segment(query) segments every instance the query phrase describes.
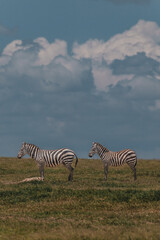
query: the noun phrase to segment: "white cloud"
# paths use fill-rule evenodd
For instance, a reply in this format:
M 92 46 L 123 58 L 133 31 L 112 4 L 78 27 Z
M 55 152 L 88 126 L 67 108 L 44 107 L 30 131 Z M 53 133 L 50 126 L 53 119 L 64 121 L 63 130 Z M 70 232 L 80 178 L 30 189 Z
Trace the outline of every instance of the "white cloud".
M 135 75 L 130 74 L 122 75 L 114 75 L 109 67 L 99 66 L 95 65 L 92 70 L 93 75 L 96 88 L 100 91 L 108 91 L 108 87 L 111 85 L 115 85 L 120 81 L 126 79 L 130 80 Z
M 134 72 L 130 72 L 130 74 L 115 74 L 110 65 L 114 60 L 118 60 L 122 61 L 125 60 L 126 56 L 134 56 L 140 52 L 144 53 L 143 58 L 147 57 L 159 62 L 160 52 L 160 28 L 155 22 L 151 22 L 140 20 L 137 24 L 128 30 L 121 34 L 117 34 L 109 40 L 105 42 L 101 40 L 90 40 L 85 43 L 80 45 L 76 42 L 73 46 L 73 55 L 69 56 L 67 52 L 67 43 L 62 40 L 55 40 L 54 42 L 50 43 L 43 37 L 35 39 L 32 43 L 25 44 L 20 40 L 16 40 L 7 45 L 4 49 L 0 57 L 0 65 L 1 67 L 0 72 L 4 71 L 3 67 L 11 61 L 13 62 L 7 72 L 11 74 L 16 71 L 17 73 L 22 75 L 24 74 L 34 78 L 39 76 L 39 78 L 44 78 L 43 82 L 49 84 L 47 87 L 51 89 L 59 87 L 66 87 L 73 84 L 79 86 L 80 86 L 81 79 L 85 72 L 90 72 L 90 65 L 83 60 L 87 59 L 91 62 L 92 74 L 97 91 L 103 91 L 107 92 L 110 86 L 114 86 L 123 80 L 127 80 L 129 81 L 133 78 L 136 83 L 134 77 L 137 72 L 135 67 Z M 129 69 L 132 63 L 132 59 L 130 59 Z M 126 67 L 122 64 L 121 69 Z M 158 77 L 159 72 L 155 73 Z M 151 65 L 153 64 L 150 60 Z
M 83 44 L 75 43 L 73 47 L 73 53 L 75 58 L 80 60 L 81 59 L 87 59 L 91 60 L 92 64 L 92 72 L 94 77 L 95 85 L 99 91 L 100 90 L 107 91 L 109 85 L 116 85 L 120 81 L 126 79 L 131 80 L 136 73 L 136 68 L 133 74 L 121 74 L 115 75 L 111 69 L 109 65 L 115 60 L 119 60 L 123 61 L 126 57 L 130 56 L 134 56 L 141 52 L 145 54 L 145 56 L 154 60 L 160 63 L 160 27 L 154 22 L 140 20 L 136 25 L 132 27 L 128 30 L 120 34 L 116 35 L 109 40 L 105 42 L 101 40 L 89 40 Z M 106 61 L 106 66 L 102 63 Z
M 38 65 L 48 65 L 55 57 L 60 55 L 65 56 L 67 56 L 67 43 L 65 41 L 59 40 L 58 39 L 54 41 L 54 42 L 50 44 L 46 39 L 41 37 L 34 40 L 34 42 L 39 44 L 40 48 L 41 47 L 38 54 L 38 58 L 35 64 Z
M 2 52 L 2 55 L 0 57 L 0 66 L 4 66 L 4 65 L 8 64 L 8 63 L 11 59 L 14 53 L 15 53 L 20 50 L 26 50 L 32 47 L 33 46 L 29 44 L 29 45 L 24 46 L 22 40 L 15 40 L 13 41 L 6 46 Z
M 31 46 L 24 47 L 22 44 L 22 40 L 15 40 L 13 41 L 5 47 L 2 53 L 2 55 L 12 56 L 14 52 L 15 52 L 22 49 L 25 50 L 25 49 L 30 47 Z
M 111 64 L 115 59 L 124 60 L 126 56 L 131 56 L 135 55 L 139 52 L 145 52 L 146 56 L 154 59 L 160 62 L 160 29 L 158 25 L 154 22 L 140 20 L 137 24 L 128 30 L 121 34 L 116 35 L 109 40 L 105 42 L 101 40 L 90 40 L 83 44 L 75 43 L 73 47 L 73 53 L 77 59 L 85 58 L 89 58 L 89 59 L 102 61 L 103 59 L 108 63 L 106 64 Z
M 38 46 L 37 59 L 35 60 L 34 64 L 38 66 L 41 65 L 47 65 L 56 57 L 61 55 L 62 56 L 67 56 L 67 44 L 65 41 L 56 39 L 53 43 L 49 43 L 46 39 L 41 37 L 34 40 L 33 43 L 26 44 L 24 45 L 22 41 L 23 40 L 15 40 L 13 41 L 5 47 L 0 58 L 0 65 L 4 65 L 7 64 L 13 55 L 15 53 L 20 50 L 22 50 L 24 51 L 28 49 L 35 48 L 35 45 L 33 44 L 37 44 Z M 37 50 L 35 50 L 35 54 L 36 52 Z

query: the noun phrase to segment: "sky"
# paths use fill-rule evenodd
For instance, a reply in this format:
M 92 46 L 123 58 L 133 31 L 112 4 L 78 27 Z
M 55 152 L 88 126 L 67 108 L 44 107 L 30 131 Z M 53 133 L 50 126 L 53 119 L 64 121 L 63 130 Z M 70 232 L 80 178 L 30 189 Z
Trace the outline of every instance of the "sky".
M 160 0 L 51 0 L 0 0 L 0 156 L 16 157 L 22 142 L 32 143 L 43 149 L 55 149 L 65 147 L 73 149 L 80 158 L 87 158 L 93 141 L 100 143 L 112 151 L 118 151 L 123 149 L 130 148 L 136 151 L 138 158 L 153 159 L 160 159 L 160 16 L 159 12 L 160 6 Z

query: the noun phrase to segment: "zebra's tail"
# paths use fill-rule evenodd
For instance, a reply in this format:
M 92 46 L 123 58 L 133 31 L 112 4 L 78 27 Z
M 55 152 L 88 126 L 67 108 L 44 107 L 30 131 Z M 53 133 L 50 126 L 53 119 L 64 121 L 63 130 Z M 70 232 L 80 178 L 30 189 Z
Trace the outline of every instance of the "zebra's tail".
M 74 153 L 76 158 L 75 167 L 76 167 L 78 162 L 78 158 L 76 154 Z
M 137 162 L 137 158 L 136 156 L 135 166 L 136 168 Z

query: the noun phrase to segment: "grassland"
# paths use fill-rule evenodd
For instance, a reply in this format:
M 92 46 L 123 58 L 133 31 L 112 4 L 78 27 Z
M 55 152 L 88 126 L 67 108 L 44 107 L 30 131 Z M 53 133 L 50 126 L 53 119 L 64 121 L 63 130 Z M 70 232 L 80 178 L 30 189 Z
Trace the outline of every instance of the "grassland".
M 58 239 L 67 240 L 96 240 L 141 239 L 160 239 L 160 161 L 154 160 L 139 160 L 137 166 L 137 181 L 134 182 L 132 173 L 127 166 L 116 168 L 110 168 L 107 182 L 103 181 L 104 177 L 102 162 L 98 160 L 80 159 L 74 174 L 74 182 L 67 182 L 68 172 L 63 166 L 58 167 L 54 169 L 48 168 L 45 169 L 45 182 L 35 182 L 16 184 L 11 183 L 22 180 L 25 178 L 39 176 L 38 170 L 33 160 L 29 159 L 0 158 L 0 240 L 6 239 L 35 240 L 39 239 L 44 240 Z

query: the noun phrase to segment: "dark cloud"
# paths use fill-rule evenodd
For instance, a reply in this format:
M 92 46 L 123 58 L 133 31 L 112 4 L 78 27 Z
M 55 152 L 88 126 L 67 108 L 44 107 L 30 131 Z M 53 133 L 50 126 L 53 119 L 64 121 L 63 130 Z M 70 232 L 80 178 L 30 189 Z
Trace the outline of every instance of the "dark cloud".
M 140 75 L 151 75 L 151 76 L 155 73 L 160 73 L 160 63 L 153 59 L 148 57 L 146 57 L 145 53 L 142 52 L 137 54 L 133 56 L 125 56 L 127 57 L 123 60 L 115 60 L 110 66 L 112 69 L 114 74 L 118 75 L 121 74 L 134 74 L 139 76 Z

